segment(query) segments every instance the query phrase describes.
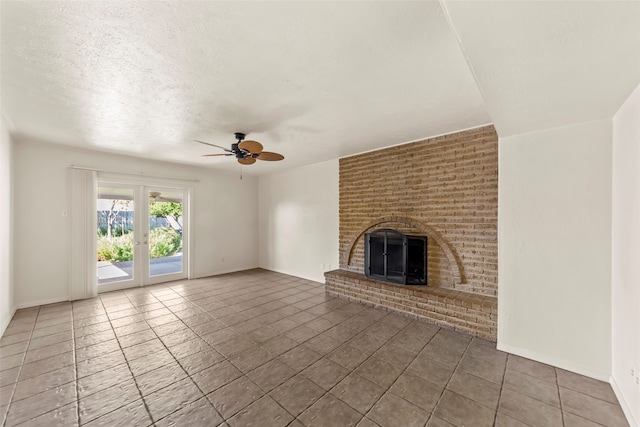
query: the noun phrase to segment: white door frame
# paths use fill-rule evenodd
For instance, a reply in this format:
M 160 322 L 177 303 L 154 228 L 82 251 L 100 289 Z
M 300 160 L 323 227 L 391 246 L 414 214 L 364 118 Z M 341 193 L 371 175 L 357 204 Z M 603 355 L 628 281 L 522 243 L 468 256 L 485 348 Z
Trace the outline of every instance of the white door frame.
M 194 187 L 158 179 L 134 179 L 109 173 L 110 174 L 98 174 L 98 186 L 105 185 L 110 185 L 134 188 L 134 243 L 133 280 L 107 283 L 98 286 L 98 293 L 144 286 L 170 281 L 184 279 L 190 279 L 192 274 L 192 261 L 190 256 L 191 242 L 191 201 Z M 183 224 L 182 237 L 183 253 L 182 257 L 183 267 L 182 272 L 178 273 L 150 276 L 148 236 L 149 230 L 149 192 L 163 190 L 181 191 L 183 195 Z M 97 234 L 97 222 L 94 226 L 94 233 Z

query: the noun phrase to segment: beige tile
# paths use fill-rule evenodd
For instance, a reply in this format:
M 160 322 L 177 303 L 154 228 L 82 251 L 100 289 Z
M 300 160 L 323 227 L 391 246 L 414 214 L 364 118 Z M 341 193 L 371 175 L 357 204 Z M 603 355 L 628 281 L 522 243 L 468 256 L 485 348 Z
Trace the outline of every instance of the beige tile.
M 74 356 L 73 352 L 66 352 L 58 355 L 40 360 L 36 362 L 23 365 L 21 370 L 19 380 L 23 380 L 49 372 L 53 371 L 65 366 L 72 365 L 74 362 Z
M 562 426 L 562 415 L 559 408 L 549 405 L 520 393 L 504 388 L 502 391 L 500 402 L 498 407 L 498 411 L 510 417 L 527 424 L 531 425 Z
M 355 426 L 363 416 L 331 394 L 326 394 L 310 407 L 297 417 L 302 423 L 308 426 L 327 427 L 341 426 L 348 427 Z
M 111 352 L 117 351 L 121 351 L 118 341 L 115 339 L 106 341 L 86 347 L 82 348 L 76 350 L 76 361 L 79 362 L 96 357 L 104 355 Z
M 223 361 L 211 367 L 205 369 L 192 376 L 193 380 L 204 394 L 208 394 L 217 389 L 241 376 L 243 374 L 237 368 L 227 361 Z
M 453 373 L 454 368 L 432 359 L 431 359 L 423 354 L 419 354 L 409 366 L 406 370 L 412 374 L 420 377 L 443 387 L 448 383 Z
M 297 416 L 310 406 L 324 394 L 324 390 L 312 382 L 302 375 L 299 375 L 292 378 L 275 389 L 269 395 L 275 400 L 285 409 L 293 415 Z
M 171 362 L 156 369 L 135 377 L 135 380 L 142 396 L 145 396 L 156 391 L 172 384 L 182 379 L 187 377 L 187 374 L 177 362 Z
M 31 333 L 29 330 L 28 332 L 24 332 L 11 335 L 5 335 L 0 338 L 0 347 L 2 347 L 20 342 L 28 341 L 31 337 Z
M 176 412 L 172 413 L 155 423 L 155 427 L 188 426 L 204 426 L 217 425 L 223 421 L 222 417 L 205 397 L 189 404 Z
M 304 343 L 305 346 L 314 351 L 324 356 L 340 346 L 342 342 L 334 338 L 327 333 L 322 333 L 317 335 Z
M 528 425 L 512 418 L 502 413 L 498 412 L 496 415 L 496 419 L 494 427 L 528 427 Z
M 13 355 L 20 354 L 24 354 L 29 346 L 29 340 L 20 342 L 0 347 L 0 358 Z
M 612 403 L 617 404 L 618 402 L 610 384 L 557 368 L 556 371 L 558 381 L 558 385 Z
M 402 369 L 396 366 L 390 364 L 382 360 L 372 356 L 354 371 L 360 375 L 381 386 L 387 388 L 399 377 L 402 372 Z
M 352 345 L 346 343 L 336 349 L 332 352 L 327 355 L 327 358 L 335 362 L 348 369 L 353 370 L 363 362 L 369 357 L 369 355 L 361 351 Z
M 563 411 L 564 427 L 599 427 L 603 424 L 596 423 L 574 414 L 565 411 L 564 413 Z
M 192 375 L 225 360 L 224 356 L 220 355 L 217 351 L 209 347 L 209 348 L 194 354 L 178 358 L 177 359 L 180 364 L 189 375 Z
M 449 390 L 445 390 L 433 413 L 436 416 L 455 425 L 467 425 L 476 427 L 492 426 L 494 421 L 495 411 L 488 408 L 470 399 L 453 392 Z
M 202 394 L 190 378 L 186 378 L 180 381 L 160 390 L 143 397 L 153 421 L 157 421 L 174 412 L 203 397 Z
M 247 376 L 264 391 L 267 393 L 294 376 L 297 372 L 285 364 L 277 360 L 272 360 L 248 373 Z
M 237 336 L 231 339 L 215 345 L 215 349 L 220 353 L 227 357 L 230 357 L 241 352 L 246 351 L 257 348 L 255 344 L 243 336 Z
M 396 344 L 388 343 L 380 348 L 374 355 L 375 357 L 400 368 L 405 369 L 413 360 L 416 356 L 416 353 L 408 350 L 402 346 Z
M 330 389 L 350 373 L 348 370 L 334 362 L 325 358 L 323 358 L 301 372 L 302 374 L 319 386 L 328 391 Z
M 128 362 L 130 362 L 136 359 L 141 358 L 153 353 L 157 352 L 161 352 L 167 348 L 164 345 L 158 338 L 152 340 L 131 346 L 122 350 Z
M 432 415 L 429 420 L 429 421 L 426 425 L 426 427 L 455 427 L 454 425 L 442 419 Z
M 13 398 L 14 402 L 42 392 L 75 381 L 75 370 L 73 366 L 67 366 L 57 370 L 24 380 L 17 383 Z
M 292 349 L 298 345 L 296 341 L 283 335 L 281 335 L 265 342 L 261 344 L 262 348 L 270 353 L 275 356 L 278 356 Z
M 380 427 L 379 425 L 370 419 L 366 417 L 363 417 L 356 427 Z
M 177 358 L 182 358 L 192 354 L 211 349 L 211 346 L 207 342 L 200 338 L 196 338 L 191 340 L 177 344 L 173 346 L 168 346 L 168 350 Z
M 628 424 L 620 406 L 596 398 L 564 387 L 560 387 L 560 396 L 563 410 L 580 416 L 592 421 L 609 426 L 618 426 L 627 427 Z
M 20 366 L 18 366 L 13 368 L 0 371 L 0 388 L 10 384 L 17 382 L 20 371 Z
M 303 345 L 301 345 L 277 357 L 278 360 L 286 364 L 297 371 L 301 371 L 321 358 L 320 354 Z
M 423 350 L 419 353 L 417 357 L 423 359 L 430 359 L 438 362 L 446 366 L 452 370 L 458 365 L 464 353 L 462 353 L 445 348 L 430 344 L 423 348 Z
M 10 405 L 6 421 L 6 426 L 12 426 L 31 419 L 76 401 L 76 387 L 75 383 L 70 383 L 59 387 L 55 388 L 24 399 Z
M 560 407 L 559 393 L 557 385 L 522 373 L 511 368 L 507 368 L 505 375 L 503 387 L 505 387 L 554 406 Z
M 140 400 L 140 394 L 132 378 L 118 383 L 110 387 L 101 390 L 84 398 L 80 398 L 80 422 L 84 424 L 117 409 L 127 405 L 131 402 Z
M 4 406 L 8 405 L 11 401 L 14 390 L 15 390 L 16 384 L 9 384 L 2 387 L 0 387 L 0 406 Z
M 389 390 L 398 396 L 429 412 L 433 410 L 444 389 L 443 387 L 430 382 L 405 371 L 397 380 Z
M 264 395 L 263 391 L 253 383 L 246 376 L 242 376 L 213 392 L 207 395 L 207 399 L 211 402 L 216 409 L 225 419 L 229 418 Z
M 116 336 L 113 330 L 104 330 L 106 331 L 99 332 L 95 334 L 91 334 L 75 338 L 75 345 L 76 349 L 87 347 L 107 341 L 114 340 Z
M 500 395 L 500 386 L 491 382 L 467 373 L 463 371 L 456 371 L 447 386 L 448 389 L 460 395 L 468 398 L 489 408 L 495 412 Z
M 495 364 L 466 354 L 462 359 L 459 365 L 458 369 L 468 373 L 499 385 L 502 384 L 505 368 L 505 364 Z
M 510 354 L 508 357 L 507 365 L 508 367 L 547 382 L 556 383 L 556 376 L 555 369 L 548 365 Z
M 358 411 L 362 414 L 366 414 L 373 405 L 384 393 L 385 389 L 377 385 L 363 377 L 355 373 L 351 373 L 331 390 L 331 393 Z
M 152 422 L 150 416 L 145 407 L 141 398 L 135 401 L 106 414 L 82 426 L 91 427 L 130 427 L 128 426 L 144 427 L 152 425 Z
M 18 367 L 23 363 L 24 359 L 24 354 L 16 354 L 18 355 L 13 355 L 0 358 L 0 371 L 11 369 Z
M 117 384 L 132 380 L 132 375 L 127 365 L 119 365 L 79 379 L 78 382 L 78 390 L 79 398 L 84 398 L 99 391 L 103 390 Z
M 503 352 L 496 349 L 496 345 L 495 343 L 478 338 L 473 338 L 468 348 L 466 353 L 476 358 L 481 359 L 496 364 L 506 365 L 508 353 Z
M 402 426 L 405 427 L 420 427 L 424 426 L 429 417 L 429 412 L 426 411 L 391 393 L 387 393 L 375 404 L 367 416 L 382 427 Z
M 53 426 L 60 426 L 71 427 L 78 426 L 78 415 L 77 402 L 73 402 L 55 409 L 30 420 L 24 423 L 20 424 L 20 427 L 30 427 Z
M 244 373 L 247 373 L 273 359 L 273 355 L 259 347 L 256 347 L 237 354 L 228 358 L 230 362 L 234 364 L 239 369 Z
M 174 357 L 165 349 L 152 351 L 149 355 L 128 361 L 129 368 L 134 376 L 138 376 L 175 361 Z
M 268 420 L 269 427 L 282 427 L 286 426 L 290 427 L 303 426 L 295 421 L 291 422 L 294 418 L 269 396 L 264 396 L 244 409 L 228 420 L 228 425 L 232 427 L 263 427 L 265 424 L 265 420 Z

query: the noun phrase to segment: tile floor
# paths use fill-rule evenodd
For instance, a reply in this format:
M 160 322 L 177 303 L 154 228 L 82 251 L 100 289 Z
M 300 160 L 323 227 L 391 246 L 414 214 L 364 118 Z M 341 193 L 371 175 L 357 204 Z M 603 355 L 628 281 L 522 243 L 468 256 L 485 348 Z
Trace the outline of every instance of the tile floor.
M 18 311 L 0 341 L 0 418 L 3 426 L 172 426 L 391 426 L 395 427 L 428 426 L 628 426 L 610 385 L 496 350 L 492 343 L 326 295 L 322 284 L 263 270 L 250 271 L 103 294 L 89 300 L 43 306 Z

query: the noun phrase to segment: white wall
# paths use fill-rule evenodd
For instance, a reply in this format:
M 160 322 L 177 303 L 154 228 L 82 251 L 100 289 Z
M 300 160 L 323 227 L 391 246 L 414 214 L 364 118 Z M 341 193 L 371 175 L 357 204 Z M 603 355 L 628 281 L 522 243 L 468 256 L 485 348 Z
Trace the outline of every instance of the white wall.
M 499 142 L 499 287 L 498 348 L 516 354 L 603 380 L 609 381 L 611 369 L 611 159 L 612 127 L 611 120 L 603 120 L 503 138 Z
M 629 420 L 632 425 L 640 425 L 640 386 L 635 383 L 630 371 L 640 369 L 640 85 L 613 118 L 613 169 L 612 192 L 612 384 Z
M 0 120 L 0 337 L 2 336 L 13 315 L 15 308 L 13 294 L 12 271 L 12 193 L 12 142 L 5 125 L 4 120 Z
M 29 142 L 16 142 L 14 146 L 14 289 L 16 306 L 22 307 L 67 299 L 70 274 L 70 220 L 62 216 L 62 211 L 69 211 L 69 164 L 131 173 L 200 179 L 198 183 L 184 182 L 193 186 L 192 227 L 193 268 L 192 277 L 201 277 L 226 272 L 258 267 L 257 178 L 245 176 L 241 181 L 237 175 L 215 173 L 205 168 L 165 163 L 130 157 L 66 148 L 59 146 Z
M 285 172 L 262 176 L 259 180 L 259 218 L 260 240 L 259 261 L 262 268 L 276 271 L 324 283 L 324 271 L 338 268 L 339 190 L 338 186 L 339 166 L 338 160 L 332 161 Z

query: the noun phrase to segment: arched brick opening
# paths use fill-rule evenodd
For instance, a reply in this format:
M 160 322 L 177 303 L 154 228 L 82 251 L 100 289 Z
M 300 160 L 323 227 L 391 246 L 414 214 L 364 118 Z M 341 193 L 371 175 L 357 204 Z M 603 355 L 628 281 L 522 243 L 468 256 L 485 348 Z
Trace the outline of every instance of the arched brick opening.
M 383 225 L 390 223 L 403 224 L 410 228 L 416 228 L 426 235 L 436 243 L 448 261 L 449 268 L 453 281 L 453 285 L 464 284 L 466 281 L 462 265 L 460 261 L 449 244 L 444 239 L 433 227 L 411 218 L 397 215 L 389 215 L 372 221 L 361 227 L 357 233 L 351 239 L 341 259 L 341 268 L 349 269 L 356 244 L 364 233 L 375 227 L 378 228 Z

